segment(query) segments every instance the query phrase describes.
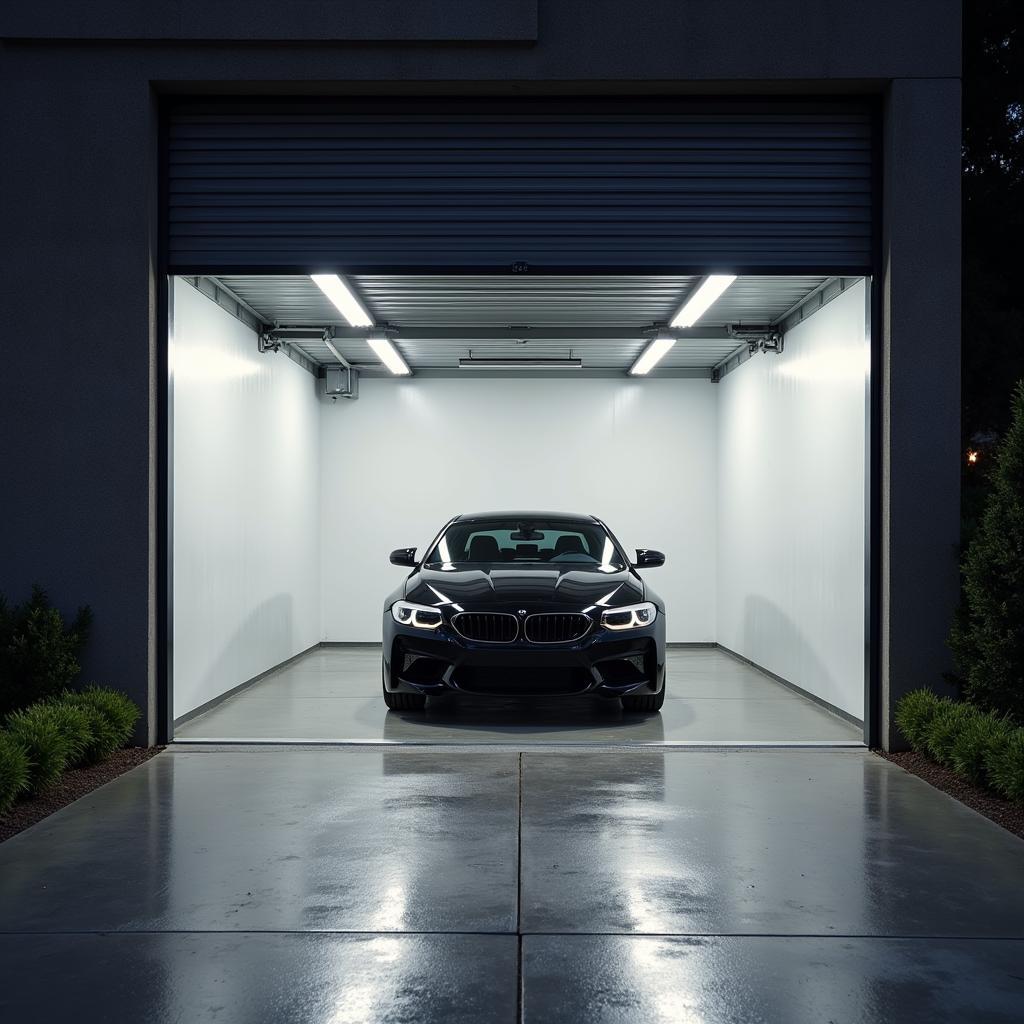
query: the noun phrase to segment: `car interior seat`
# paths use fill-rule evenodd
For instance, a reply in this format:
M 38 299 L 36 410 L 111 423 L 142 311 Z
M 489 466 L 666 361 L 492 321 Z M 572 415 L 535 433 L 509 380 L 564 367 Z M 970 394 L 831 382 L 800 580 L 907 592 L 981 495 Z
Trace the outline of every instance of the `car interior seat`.
M 554 550 L 554 555 L 573 553 L 586 554 L 583 543 L 579 536 L 570 534 L 561 536 L 557 539 Z
M 502 560 L 501 550 L 497 541 L 494 537 L 486 535 L 479 535 L 472 538 L 468 554 L 468 561 L 493 562 Z

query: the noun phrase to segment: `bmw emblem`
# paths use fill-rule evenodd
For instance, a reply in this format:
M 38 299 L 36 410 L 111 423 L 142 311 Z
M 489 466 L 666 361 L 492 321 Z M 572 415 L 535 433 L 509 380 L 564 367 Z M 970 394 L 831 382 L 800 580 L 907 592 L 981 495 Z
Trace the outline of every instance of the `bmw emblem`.
M 526 609 L 519 609 L 518 612 L 519 616 L 524 617 L 528 614 Z

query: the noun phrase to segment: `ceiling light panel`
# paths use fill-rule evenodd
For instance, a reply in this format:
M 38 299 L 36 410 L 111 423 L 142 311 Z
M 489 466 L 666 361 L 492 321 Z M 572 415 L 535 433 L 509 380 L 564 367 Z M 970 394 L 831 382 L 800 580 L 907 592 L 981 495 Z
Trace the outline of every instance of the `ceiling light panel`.
M 675 337 L 667 334 L 661 334 L 651 341 L 640 356 L 629 370 L 630 375 L 646 375 L 667 353 L 676 343 Z
M 372 327 L 375 322 L 356 297 L 342 278 L 335 274 L 315 274 L 310 276 L 313 281 L 334 305 L 352 327 Z
M 393 375 L 409 375 L 411 370 L 400 353 L 390 340 L 384 334 L 367 337 L 367 342 L 379 359 Z
M 687 328 L 693 326 L 736 279 L 735 275 L 712 274 L 706 277 L 689 297 L 670 323 L 672 328 Z

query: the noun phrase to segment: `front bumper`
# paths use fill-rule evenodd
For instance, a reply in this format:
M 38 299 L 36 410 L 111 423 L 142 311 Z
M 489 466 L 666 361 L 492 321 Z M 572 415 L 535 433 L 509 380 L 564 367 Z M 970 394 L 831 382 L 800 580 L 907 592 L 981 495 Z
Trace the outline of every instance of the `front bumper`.
M 508 696 L 593 694 L 604 697 L 658 694 L 664 685 L 665 667 L 664 616 L 660 613 L 653 624 L 640 629 L 617 632 L 595 626 L 579 641 L 553 644 L 534 644 L 521 638 L 507 645 L 466 640 L 447 621 L 434 632 L 399 625 L 387 609 L 383 615 L 384 685 L 393 691 L 437 696 L 454 692 Z

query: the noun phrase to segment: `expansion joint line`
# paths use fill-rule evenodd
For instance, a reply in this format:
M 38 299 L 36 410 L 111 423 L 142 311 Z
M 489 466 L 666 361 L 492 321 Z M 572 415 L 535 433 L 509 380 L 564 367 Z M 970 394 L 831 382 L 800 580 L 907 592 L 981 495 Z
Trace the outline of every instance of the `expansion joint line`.
M 523 782 L 523 753 L 521 750 L 518 754 L 517 801 L 517 893 L 516 916 L 517 951 L 516 1000 L 516 1021 L 521 1022 L 523 1018 L 523 942 L 522 919 L 522 834 Z

